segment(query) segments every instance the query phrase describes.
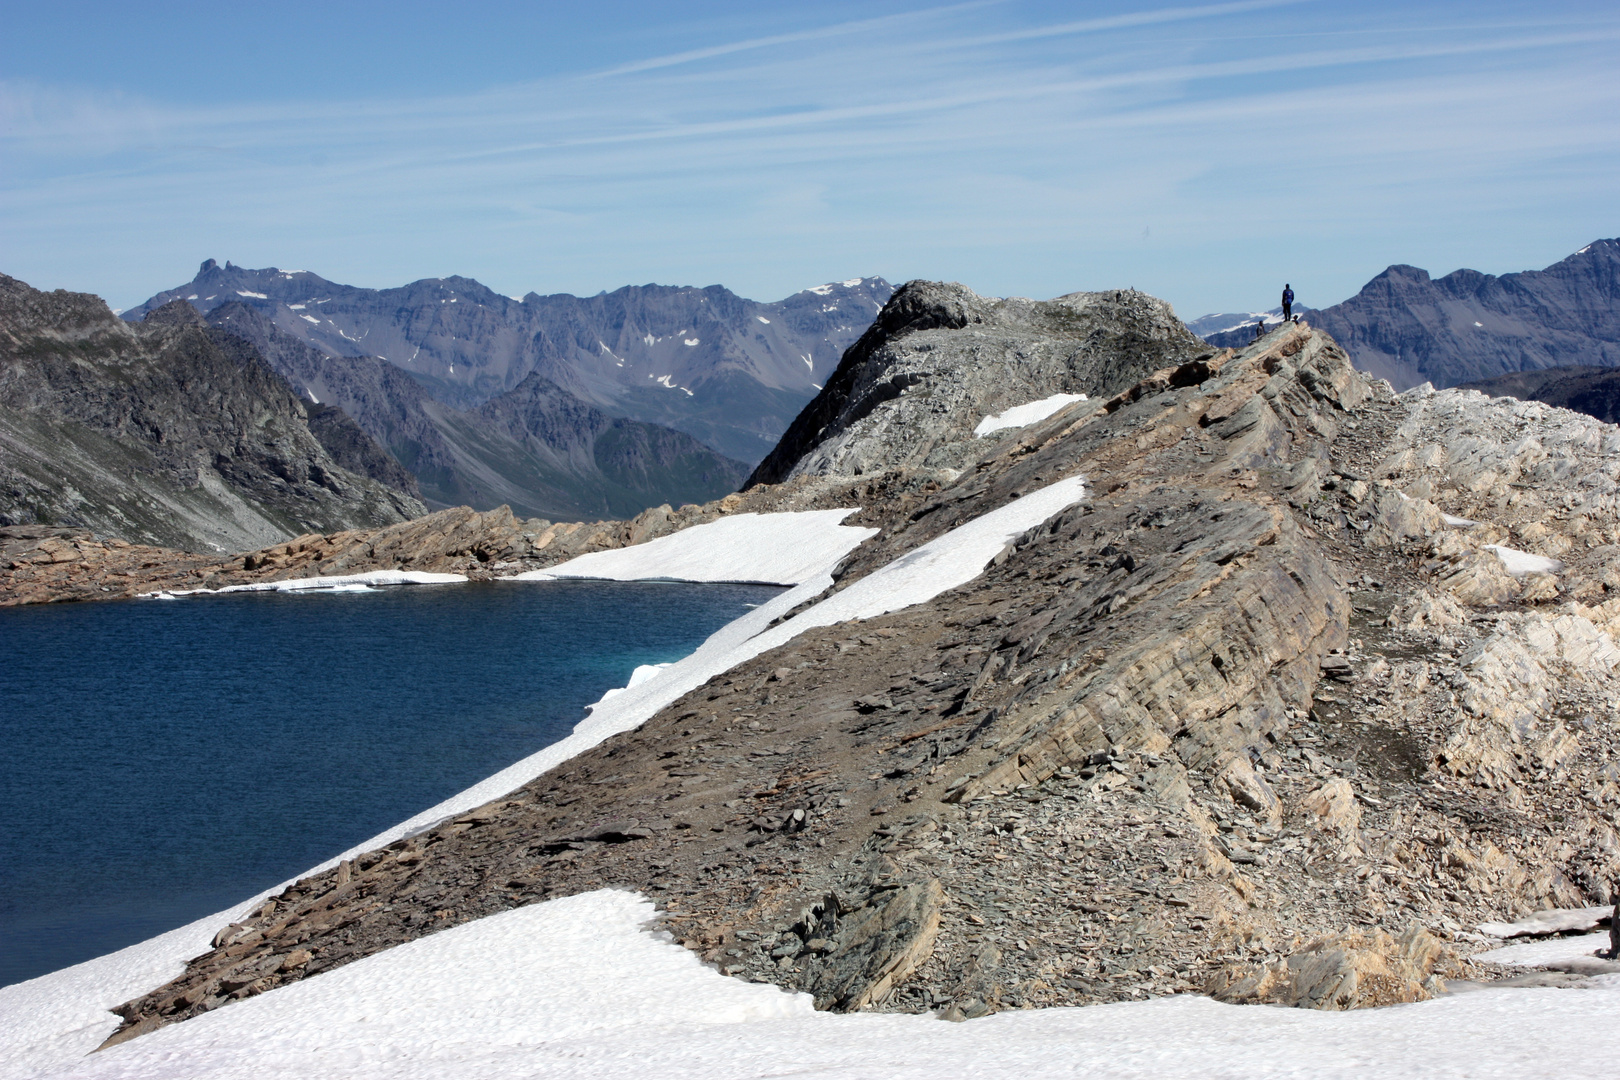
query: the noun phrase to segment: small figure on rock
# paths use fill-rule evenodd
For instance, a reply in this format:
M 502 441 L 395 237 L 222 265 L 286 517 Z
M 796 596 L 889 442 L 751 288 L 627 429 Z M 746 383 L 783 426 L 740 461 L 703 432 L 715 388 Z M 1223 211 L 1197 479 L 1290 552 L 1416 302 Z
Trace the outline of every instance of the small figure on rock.
M 1292 322 L 1292 314 L 1291 310 L 1294 298 L 1294 294 L 1290 284 L 1285 283 L 1285 287 L 1282 294 L 1282 300 L 1283 322 Z
M 1254 340 L 1258 340 L 1265 335 L 1265 321 L 1263 316 L 1255 323 L 1255 329 Z

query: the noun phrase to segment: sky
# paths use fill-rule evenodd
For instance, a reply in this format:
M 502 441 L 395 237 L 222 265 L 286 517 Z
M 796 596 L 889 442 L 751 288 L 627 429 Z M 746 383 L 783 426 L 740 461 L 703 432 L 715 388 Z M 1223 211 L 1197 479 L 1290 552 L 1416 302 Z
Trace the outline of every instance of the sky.
M 425 277 L 468 275 L 505 294 L 599 291 L 633 283 L 719 285 L 767 301 L 825 281 L 869 275 L 957 280 L 983 294 L 1048 297 L 1083 289 L 1136 287 L 1170 301 L 1182 317 L 1272 307 L 1285 280 L 1309 307 L 1340 301 L 1391 263 L 1500 273 L 1545 266 L 1620 228 L 1620 6 L 1587 2 L 1340 3 L 1305 0 L 1062 3 L 1027 0 L 798 3 L 670 2 L 204 4 L 0 0 L 0 270 L 38 287 L 96 292 L 121 309 L 190 279 L 203 259 L 315 272 L 346 284 L 386 287 Z

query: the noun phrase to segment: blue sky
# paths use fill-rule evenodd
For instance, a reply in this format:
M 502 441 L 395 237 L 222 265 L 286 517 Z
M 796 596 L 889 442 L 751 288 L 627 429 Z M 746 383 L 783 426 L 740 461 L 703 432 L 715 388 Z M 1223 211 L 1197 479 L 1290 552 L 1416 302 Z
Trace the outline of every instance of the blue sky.
M 870 274 L 960 280 L 984 294 L 1046 297 L 1080 289 L 1134 286 L 1170 300 L 1183 317 L 1272 305 L 1285 278 L 1310 306 L 1340 301 L 1391 262 L 1498 273 L 1548 265 L 1595 238 L 1620 235 L 1620 9 L 1611 4 L 1231 2 L 1085 3 L 661 3 L 113 4 L 0 0 L 0 269 L 35 285 L 96 291 L 121 308 L 190 278 L 202 258 L 310 271 L 368 287 L 463 273 L 504 292 L 594 292 L 631 283 L 720 284 L 765 300 L 823 281 Z

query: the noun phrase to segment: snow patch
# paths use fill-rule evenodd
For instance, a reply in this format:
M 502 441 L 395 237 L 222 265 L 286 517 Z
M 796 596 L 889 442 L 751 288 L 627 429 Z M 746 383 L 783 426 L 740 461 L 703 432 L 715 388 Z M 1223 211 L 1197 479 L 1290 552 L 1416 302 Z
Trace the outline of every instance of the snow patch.
M 639 665 L 635 667 L 625 687 L 610 689 L 605 691 L 598 701 L 586 707 L 588 712 L 597 709 L 610 699 L 655 677 L 662 671 L 673 665 L 672 662 L 647 665 Z
M 288 304 L 287 306 L 289 310 L 296 311 L 302 311 L 306 309 L 307 305 L 303 303 L 297 304 Z
M 684 339 L 684 345 L 691 347 L 696 346 L 700 343 L 700 339 L 694 338 Z
M 831 284 L 818 286 L 809 288 L 808 292 L 823 296 L 830 295 L 835 287 Z
M 587 554 L 548 569 L 531 571 L 504 580 L 522 581 L 579 578 L 625 581 L 657 579 L 697 582 L 747 582 L 786 585 L 798 585 L 878 531 L 874 529 L 844 526 L 839 523 L 856 510 L 846 508 L 818 511 L 730 515 L 634 546 Z
M 767 318 L 762 316 L 756 316 L 757 321 L 762 324 L 769 325 L 771 321 Z
M 266 294 L 245 290 L 236 290 L 237 295 L 245 297 L 260 299 L 268 299 Z
M 194 301 L 198 299 L 198 294 L 191 294 L 185 298 L 189 301 Z
M 841 284 L 847 288 L 853 288 L 860 285 L 863 279 L 857 278 L 843 281 Z
M 1564 570 L 1564 564 L 1558 560 L 1525 552 L 1499 545 L 1484 545 L 1485 549 L 1494 552 L 1501 561 L 1509 574 L 1515 576 L 1520 576 L 1532 573 L 1544 573 L 1555 574 Z
M 1476 321 L 1472 324 L 1476 327 L 1482 327 L 1483 325 L 1480 321 Z
M 1023 427 L 1045 419 L 1071 404 L 1088 400 L 1085 394 L 1073 395 L 1060 393 L 1043 399 L 1008 409 L 999 414 L 984 417 L 975 428 L 975 436 L 981 437 L 1003 429 Z
M 337 591 L 353 586 L 383 586 L 413 584 L 429 585 L 466 583 L 465 575 L 395 570 L 378 570 L 358 574 L 323 576 L 227 586 L 219 589 L 169 590 L 141 594 L 142 598 L 167 599 L 188 596 L 217 595 L 248 592 L 282 592 Z
M 301 319 L 315 325 L 319 325 L 321 320 L 316 317 L 305 314 L 300 316 Z
M 1512 923 L 1490 922 L 1479 924 L 1479 933 L 1503 939 L 1525 936 L 1541 936 L 1574 932 L 1587 933 L 1610 919 L 1612 912 L 1611 906 L 1567 909 L 1552 909 L 1535 912 Z
M 1600 949 L 1607 949 L 1610 935 L 1606 932 L 1589 933 L 1563 937 L 1546 938 L 1502 947 L 1476 955 L 1471 959 L 1506 965 L 1528 967 L 1591 956 Z

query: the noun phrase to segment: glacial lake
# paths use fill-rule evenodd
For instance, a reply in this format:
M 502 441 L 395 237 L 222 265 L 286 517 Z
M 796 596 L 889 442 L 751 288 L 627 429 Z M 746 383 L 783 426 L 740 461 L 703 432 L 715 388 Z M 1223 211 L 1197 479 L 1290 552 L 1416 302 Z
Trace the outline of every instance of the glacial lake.
M 636 665 L 674 661 L 692 652 L 710 633 L 781 591 L 769 586 L 590 582 L 535 582 L 393 587 L 358 593 L 271 593 L 0 609 L 0 985 L 10 984 L 109 952 L 223 909 L 322 861 L 567 735 L 604 691 L 625 684 Z

